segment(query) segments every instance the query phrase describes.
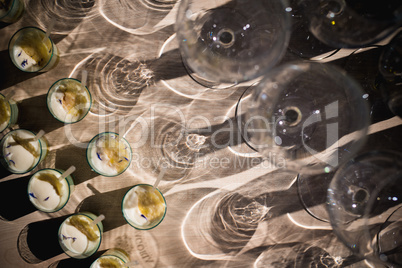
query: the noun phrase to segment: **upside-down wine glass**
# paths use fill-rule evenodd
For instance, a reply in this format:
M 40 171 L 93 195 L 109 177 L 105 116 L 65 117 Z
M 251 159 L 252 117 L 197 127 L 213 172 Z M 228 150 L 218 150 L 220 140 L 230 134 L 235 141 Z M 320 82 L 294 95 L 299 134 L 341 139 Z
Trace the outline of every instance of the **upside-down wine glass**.
M 380 41 L 391 34 L 402 25 L 402 2 L 398 0 L 370 1 L 359 0 L 299 0 L 299 5 L 306 17 L 308 17 L 310 22 L 309 27 L 314 36 L 321 41 L 326 44 L 336 48 L 342 48 L 346 47 L 351 48 L 363 47 Z
M 330 184 L 328 191 L 327 207 L 334 232 L 343 243 L 358 256 L 374 263 L 376 267 L 402 267 L 402 162 L 402 156 L 400 152 L 382 151 L 373 151 L 357 157 L 340 167 Z
M 243 139 L 252 148 L 260 153 L 273 163 L 285 163 L 282 167 L 304 174 L 312 174 L 329 173 L 342 163 L 350 159 L 364 144 L 369 122 L 369 109 L 359 84 L 339 69 L 332 65 L 309 62 L 300 62 L 298 63 L 288 63 L 271 70 L 257 86 L 248 88 L 251 94 L 241 97 L 236 110 L 236 116 Z
M 281 59 L 286 49 L 290 34 L 290 19 L 286 4 L 283 0 L 268 0 L 258 1 L 236 0 L 208 0 L 204 1 L 188 0 L 181 0 L 175 26 L 183 63 L 191 77 L 200 84 L 212 88 L 222 87 L 222 83 L 227 86 L 255 79 L 265 73 Z

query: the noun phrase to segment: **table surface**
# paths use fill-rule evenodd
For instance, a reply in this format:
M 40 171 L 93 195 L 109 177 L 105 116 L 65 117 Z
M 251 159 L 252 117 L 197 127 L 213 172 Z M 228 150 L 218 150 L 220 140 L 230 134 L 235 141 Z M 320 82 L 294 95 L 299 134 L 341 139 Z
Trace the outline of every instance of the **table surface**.
M 345 258 L 352 255 L 335 236 L 329 223 L 312 217 L 300 202 L 297 185 L 297 173 L 275 168 L 244 144 L 238 134 L 235 119 L 235 106 L 247 86 L 242 85 L 222 90 L 205 88 L 195 83 L 188 75 L 182 64 L 174 32 L 174 24 L 177 2 L 129 1 L 68 1 L 33 0 L 25 2 L 27 10 L 21 20 L 13 24 L 0 24 L 0 89 L 3 94 L 13 93 L 20 112 L 17 127 L 35 131 L 44 130 L 49 144 L 49 156 L 37 167 L 66 169 L 72 165 L 78 170 L 74 173 L 75 189 L 67 205 L 55 214 L 36 211 L 27 198 L 26 186 L 31 174 L 13 175 L 1 170 L 0 189 L 0 267 L 88 267 L 93 260 L 107 249 L 117 247 L 126 250 L 140 267 L 250 267 L 265 260 L 276 260 L 280 267 L 293 263 L 298 253 L 324 256 L 327 251 L 331 256 Z M 304 53 L 302 57 L 335 64 L 345 69 L 360 82 L 370 96 L 372 122 L 368 141 L 361 152 L 379 149 L 401 150 L 401 119 L 390 114 L 378 95 L 371 93 L 377 70 L 378 57 L 385 39 L 379 46 L 358 50 L 343 49 L 339 51 L 322 46 Z M 13 66 L 8 56 L 8 42 L 14 32 L 24 26 L 36 26 L 46 30 L 53 16 L 56 20 L 51 36 L 60 51 L 60 61 L 56 68 L 44 73 L 23 73 Z M 86 211 L 105 215 L 103 239 L 98 254 L 86 260 L 74 260 L 63 254 L 57 243 L 57 229 L 63 217 L 79 211 Z M 166 198 L 168 206 L 166 217 L 158 227 L 148 231 L 135 230 L 126 223 L 121 213 L 121 200 L 128 189 L 139 182 L 153 184 L 162 168 L 166 168 L 166 172 L 159 185 Z M 52 83 L 61 78 L 72 77 L 80 79 L 83 69 L 88 71 L 88 85 L 93 97 L 93 107 L 85 119 L 73 125 L 64 125 L 52 117 L 46 107 L 46 94 Z M 111 131 L 123 134 L 133 147 L 133 161 L 126 172 L 116 177 L 104 177 L 92 171 L 86 161 L 85 144 L 97 133 Z M 297 52 L 301 41 L 293 36 L 283 61 L 303 60 Z M 369 267 L 364 261 L 352 261 L 350 267 Z M 317 189 L 316 195 L 325 195 L 325 189 Z M 325 216 L 321 203 L 316 209 Z

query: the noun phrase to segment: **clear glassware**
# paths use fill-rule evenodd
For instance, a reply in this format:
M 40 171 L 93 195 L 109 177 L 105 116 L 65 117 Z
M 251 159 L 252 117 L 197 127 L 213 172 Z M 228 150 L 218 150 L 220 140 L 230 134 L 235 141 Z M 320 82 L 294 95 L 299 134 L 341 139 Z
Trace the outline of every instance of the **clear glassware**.
M 251 93 L 247 98 L 240 99 L 236 113 L 237 118 L 242 137 L 249 146 L 266 157 L 273 163 L 286 163 L 285 168 L 304 174 L 310 174 L 329 173 L 342 163 L 350 159 L 361 147 L 365 143 L 369 120 L 369 108 L 363 96 L 364 94 L 359 84 L 339 69 L 329 64 L 301 62 L 286 64 L 271 70 L 257 86 L 249 89 Z
M 129 225 L 139 230 L 149 230 L 154 228 L 160 224 L 166 216 L 167 206 L 165 198 L 160 190 L 148 184 L 137 184 L 127 191 L 127 192 L 123 198 L 121 207 L 123 215 L 125 219 Z
M 79 259 L 83 259 L 92 256 L 99 248 L 101 243 L 103 232 L 103 226 L 102 222 L 94 223 L 97 218 L 95 214 L 88 212 L 82 212 L 69 216 L 60 226 L 58 232 L 58 240 L 61 247 L 65 253 L 69 256 L 73 258 Z
M 402 155 L 398 152 L 383 151 L 385 152 L 373 151 L 359 156 L 340 167 L 330 184 L 328 191 L 327 207 L 334 232 L 345 245 L 358 256 L 365 258 L 375 264 L 390 267 L 400 267 L 402 263 L 402 256 L 401 252 L 402 242 Z
M 48 145 L 46 140 L 43 136 L 39 139 L 35 139 L 36 133 L 23 129 L 17 129 L 7 133 L 1 140 L 0 145 L 2 156 L 0 159 L 1 164 L 12 173 L 19 174 L 28 173 L 37 167 L 39 163 L 45 159 L 48 153 Z
M 379 72 L 378 87 L 380 91 L 384 101 L 388 106 L 391 111 L 396 115 L 402 117 L 402 49 L 402 32 L 398 33 L 385 48 L 384 47 L 379 60 Z
M 12 0 L 8 1 L 2 1 L 0 5 L 0 21 L 8 23 L 13 23 L 19 20 L 22 16 L 24 14 L 25 8 L 24 2 L 21 0 Z
M 91 264 L 90 268 L 94 268 L 113 267 L 126 267 L 124 265 L 130 262 L 130 258 L 127 252 L 122 249 L 118 248 L 113 248 L 108 250 L 104 253 L 97 259 Z
M 66 171 L 59 169 L 54 169 L 46 168 L 38 171 L 32 176 L 28 184 L 28 195 L 31 202 L 38 210 L 45 212 L 55 212 L 61 210 L 67 203 L 75 187 L 72 175 L 69 175 L 61 180 L 57 179 Z
M 90 167 L 96 172 L 101 175 L 109 177 L 117 176 L 123 173 L 130 165 L 132 158 L 132 151 L 130 145 L 127 140 L 120 136 L 119 134 L 111 132 L 104 132 L 95 136 L 89 143 L 86 152 L 87 161 Z
M 87 86 L 84 87 L 79 80 L 71 78 L 64 78 L 55 82 L 50 88 L 47 95 L 47 107 L 50 113 L 58 120 L 64 123 L 75 123 L 81 121 L 88 113 L 91 107 L 92 103 L 92 99 L 90 91 L 88 90 Z
M 0 132 L 2 132 L 8 128 L 16 124 L 18 117 L 18 108 L 17 104 L 14 100 L 10 99 L 7 98 L 7 97 L 0 93 Z
M 399 0 L 371 1 L 325 0 L 307 0 L 298 2 L 305 15 L 309 18 L 310 22 L 309 28 L 316 38 L 324 43 L 336 48 L 351 47 L 361 47 L 376 43 L 386 37 L 402 25 L 402 4 Z
M 27 72 L 45 72 L 57 66 L 59 59 L 59 52 L 56 45 L 54 43 L 46 34 L 43 30 L 35 27 L 24 27 L 17 31 L 11 38 L 8 46 L 10 58 L 15 66 L 22 71 Z
M 181 54 L 183 62 L 192 78 L 203 85 L 211 86 L 222 83 L 233 84 L 251 80 L 262 75 L 279 61 L 285 52 L 290 36 L 290 17 L 286 9 L 286 4 L 282 0 L 256 1 L 236 0 L 232 1 L 224 0 L 210 0 L 206 1 L 184 0 L 180 3 L 175 26 Z

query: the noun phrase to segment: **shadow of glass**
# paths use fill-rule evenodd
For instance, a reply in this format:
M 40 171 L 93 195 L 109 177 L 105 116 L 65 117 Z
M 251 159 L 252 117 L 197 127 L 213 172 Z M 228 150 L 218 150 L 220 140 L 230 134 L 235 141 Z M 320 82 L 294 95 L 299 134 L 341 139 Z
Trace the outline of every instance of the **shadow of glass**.
M 76 185 L 80 184 L 99 175 L 96 172 L 92 171 L 87 161 L 86 156 L 86 148 L 81 148 L 74 145 L 68 145 L 60 149 L 56 150 L 55 155 L 56 155 L 55 164 L 56 167 L 61 169 L 66 170 L 71 166 L 75 166 L 76 170 L 73 175 L 74 184 Z
M 26 176 L 10 180 L 0 183 L 0 203 L 3 204 L 0 208 L 0 220 L 8 221 L 12 221 L 36 211 L 36 208 L 32 204 L 29 199 L 27 191 L 28 183 L 31 176 Z
M 19 70 L 13 63 L 10 58 L 8 49 L 0 52 L 0 74 L 1 72 L 0 81 L 0 90 L 8 88 L 19 83 L 37 76 L 43 73 L 38 72 L 34 73 L 32 73 L 24 72 Z
M 125 193 L 132 187 L 128 187 L 113 191 L 102 193 L 99 192 L 90 185 L 87 186 L 91 188 L 95 194 L 84 199 L 77 207 L 76 212 L 80 212 L 89 211 L 97 215 L 103 214 L 106 218 L 102 221 L 104 228 L 104 232 L 107 232 L 123 225 L 127 224 L 123 216 L 121 209 L 121 203 Z
M 99 251 L 95 253 L 91 256 L 85 259 L 77 259 L 71 258 L 65 259 L 55 262 L 48 266 L 48 268 L 62 268 L 81 267 L 90 267 L 91 264 L 99 257 L 104 253 L 107 251 L 105 250 L 103 251 Z
M 7 170 L 4 166 L 0 164 L 0 180 L 9 176 L 13 174 Z
M 60 224 L 69 216 L 62 216 L 64 217 L 55 218 L 47 220 L 36 222 L 31 223 L 25 226 L 20 233 L 18 237 L 17 246 L 18 251 L 22 259 L 26 262 L 30 264 L 37 264 L 63 253 L 63 251 L 59 244 L 58 237 L 58 231 Z
M 45 133 L 49 133 L 55 130 L 64 126 L 64 123 L 57 120 L 51 115 L 47 108 L 46 100 L 47 96 L 46 94 L 42 95 L 23 100 L 18 103 L 19 113 L 19 118 L 17 122 L 20 128 L 27 129 L 38 132 L 41 129 L 45 131 Z

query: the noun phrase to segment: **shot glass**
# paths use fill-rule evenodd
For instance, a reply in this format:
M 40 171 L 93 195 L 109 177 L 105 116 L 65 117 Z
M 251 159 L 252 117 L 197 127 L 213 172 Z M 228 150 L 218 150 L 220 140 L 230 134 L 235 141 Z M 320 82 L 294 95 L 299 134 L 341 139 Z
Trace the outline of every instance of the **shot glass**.
M 154 228 L 162 222 L 166 214 L 167 208 L 166 200 L 163 195 L 159 190 L 151 185 L 147 184 L 139 184 L 134 186 L 129 190 L 127 192 L 123 198 L 121 207 L 123 215 L 128 224 L 137 229 L 142 230 L 148 230 Z
M 17 21 L 21 18 L 23 14 L 25 9 L 24 4 L 22 0 L 13 0 L 9 1 L 0 2 L 0 21 L 8 23 L 13 23 Z
M 2 154 L 0 161 L 4 167 L 12 173 L 19 174 L 27 173 L 31 171 L 47 156 L 48 150 L 48 146 L 46 141 L 43 136 L 39 139 L 36 139 L 36 133 L 28 130 L 22 129 L 18 129 L 11 131 L 4 136 L 0 142 L 0 146 Z
M 67 203 L 69 199 L 71 194 L 74 190 L 74 184 L 73 180 L 72 175 L 68 175 L 68 176 L 64 178 L 60 178 L 64 171 L 60 169 L 52 169 L 48 168 L 46 169 L 42 169 L 36 172 L 31 178 L 28 184 L 28 192 L 29 198 L 33 205 L 39 210 L 45 212 L 55 212 L 63 208 Z
M 94 214 L 89 212 L 82 212 L 70 216 L 60 225 L 58 233 L 58 237 L 59 243 L 64 252 L 69 256 L 73 258 L 79 259 L 83 259 L 89 257 L 95 253 L 99 248 L 101 243 L 103 231 L 103 224 L 100 222 L 94 225 L 94 220 L 98 217 Z
M 108 250 L 97 259 L 91 264 L 90 268 L 114 267 L 123 267 L 123 265 L 130 262 L 130 259 L 128 253 L 121 249 L 117 248 L 113 248 Z
M 55 67 L 59 60 L 59 53 L 57 47 L 49 37 L 46 37 L 46 33 L 41 29 L 34 27 L 25 27 L 17 31 L 12 37 L 8 46 L 10 58 L 16 67 L 22 71 L 27 72 L 45 72 Z
M 80 81 L 72 78 L 64 78 L 55 82 L 50 88 L 47 94 L 47 106 L 50 113 L 58 120 L 64 123 L 75 123 L 81 121 L 88 113 L 91 107 L 92 103 L 92 98 L 90 93 L 87 87 L 82 85 Z
M 119 175 L 123 173 L 129 166 L 131 162 L 132 156 L 132 151 L 130 146 L 128 142 L 123 138 L 119 136 L 119 134 L 111 132 L 104 132 L 95 136 L 89 143 L 86 152 L 87 159 L 88 163 L 92 169 L 99 174 L 104 176 L 111 177 Z
M 13 100 L 7 100 L 5 96 L 0 93 L 0 132 L 2 132 L 6 129 L 12 126 L 17 122 L 18 114 L 18 108 L 16 102 Z

